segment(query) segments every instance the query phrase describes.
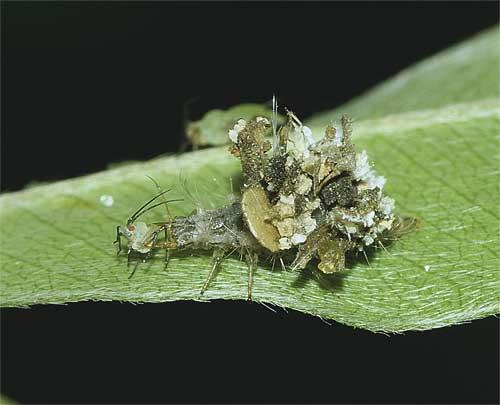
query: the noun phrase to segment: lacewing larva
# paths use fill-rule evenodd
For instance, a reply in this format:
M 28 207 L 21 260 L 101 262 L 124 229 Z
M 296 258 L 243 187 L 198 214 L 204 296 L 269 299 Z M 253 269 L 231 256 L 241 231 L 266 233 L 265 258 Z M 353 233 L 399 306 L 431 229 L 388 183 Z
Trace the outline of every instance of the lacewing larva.
M 248 299 L 251 299 L 253 276 L 259 257 L 266 255 L 282 261 L 282 256 L 292 256 L 291 269 L 303 269 L 313 260 L 317 261 L 317 270 L 324 275 L 344 270 L 346 254 L 350 252 L 364 252 L 367 247 L 381 245 L 384 240 L 396 239 L 415 228 L 416 222 L 413 218 L 401 218 L 394 215 L 394 200 L 383 194 L 385 178 L 376 174 L 370 165 L 366 151 L 357 153 L 351 141 L 352 121 L 344 115 L 340 124 L 327 125 L 322 139 L 315 141 L 310 130 L 291 112 L 287 110 L 287 121 L 278 130 L 277 119 L 277 106 L 274 100 L 272 120 L 259 116 L 249 120 L 239 119 L 227 133 L 231 143 L 229 152 L 241 161 L 243 183 L 240 200 L 221 208 L 210 210 L 198 209 L 189 216 L 177 216 L 160 223 L 147 224 L 136 220 L 146 212 L 171 201 L 161 200 L 167 191 L 161 191 L 137 210 L 128 221 L 125 227 L 117 227 L 117 245 L 121 251 L 121 236 L 127 239 L 128 257 L 135 253 L 147 258 L 153 250 L 166 249 L 166 263 L 171 250 L 213 251 L 213 263 L 201 291 L 202 295 L 216 274 L 225 256 L 238 251 L 248 264 Z M 273 133 L 272 144 L 265 135 L 271 128 Z

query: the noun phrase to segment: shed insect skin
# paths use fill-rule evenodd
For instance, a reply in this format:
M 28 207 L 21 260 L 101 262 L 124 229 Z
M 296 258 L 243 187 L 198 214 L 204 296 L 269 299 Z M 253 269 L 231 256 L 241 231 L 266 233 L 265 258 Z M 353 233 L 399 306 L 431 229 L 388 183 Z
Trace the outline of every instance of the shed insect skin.
M 369 164 L 366 151 L 357 154 L 351 141 L 352 121 L 343 115 L 340 125 L 332 124 L 327 127 L 323 138 L 318 141 L 313 140 L 311 130 L 303 125 L 293 112 L 287 111 L 288 120 L 278 131 L 275 116 L 271 123 L 267 118 L 257 117 L 247 122 L 240 118 L 228 134 L 232 143 L 228 150 L 241 161 L 243 182 L 241 201 L 213 210 L 198 209 L 189 216 L 168 218 L 165 222 L 148 224 L 135 221 L 147 211 L 176 200 L 154 202 L 168 191 L 162 191 L 140 207 L 130 218 L 125 228 L 117 227 L 118 254 L 121 249 L 121 236 L 127 238 L 128 258 L 133 253 L 140 253 L 145 260 L 154 249 L 166 249 L 165 264 L 167 265 L 172 250 L 212 251 L 212 265 L 199 294 L 204 294 L 218 272 L 225 257 L 237 251 L 248 263 L 248 300 L 252 299 L 253 276 L 259 256 L 266 255 L 278 258 L 284 267 L 282 257 L 294 255 L 291 265 L 292 270 L 305 268 L 311 260 L 318 260 L 317 271 L 321 274 L 328 275 L 345 269 L 346 254 L 360 252 L 366 256 L 365 248 L 379 245 L 385 249 L 383 242 L 397 239 L 416 228 L 417 221 L 410 217 L 401 218 L 393 215 L 394 201 L 382 193 L 386 178 L 376 175 Z M 272 125 L 274 137 L 273 146 L 264 135 Z M 276 114 L 277 106 L 273 103 L 273 110 Z

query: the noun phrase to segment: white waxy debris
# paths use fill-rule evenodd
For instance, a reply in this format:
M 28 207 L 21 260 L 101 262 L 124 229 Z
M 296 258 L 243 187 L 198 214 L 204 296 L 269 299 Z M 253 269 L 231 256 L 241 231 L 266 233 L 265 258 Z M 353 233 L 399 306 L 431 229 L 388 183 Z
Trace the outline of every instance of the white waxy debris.
M 309 146 L 315 143 L 312 135 L 312 131 L 309 127 L 305 126 L 302 126 L 302 133 L 305 139 L 306 143 Z
M 291 237 L 291 241 L 293 245 L 297 245 L 302 243 L 306 241 L 307 237 L 306 235 L 300 234 L 295 234 Z
M 280 202 L 287 205 L 294 205 L 295 201 L 295 198 L 293 194 L 291 194 L 287 196 L 285 195 L 280 195 Z
M 374 189 L 378 187 L 381 191 L 385 185 L 386 179 L 382 176 L 377 176 L 373 170 L 369 165 L 367 152 L 364 149 L 361 153 L 357 154 L 356 159 L 356 166 L 354 172 L 354 176 L 356 180 L 364 181 L 364 187 L 359 186 L 361 188 Z
M 111 207 L 114 203 L 114 198 L 110 195 L 101 195 L 99 200 L 102 205 L 106 207 Z
M 424 269 L 426 272 L 430 271 L 431 267 L 430 265 L 426 265 L 425 264 Z
M 364 236 L 363 241 L 366 246 L 367 246 L 371 245 L 374 241 L 373 237 L 369 235 L 365 235 L 367 236 Z
M 365 227 L 371 227 L 374 223 L 373 218 L 374 220 L 375 214 L 375 212 L 374 211 L 370 211 L 363 219 L 363 223 Z
M 372 179 L 370 179 L 369 184 L 371 189 L 377 188 L 381 190 L 382 190 L 386 182 L 386 178 L 382 176 L 378 176 L 374 175 Z
M 301 174 L 298 178 L 295 186 L 295 190 L 297 194 L 303 195 L 307 194 L 311 190 L 312 184 L 312 180 L 307 176 L 303 174 Z
M 392 218 L 388 220 L 382 220 L 377 224 L 376 231 L 379 233 L 383 232 L 383 231 L 391 229 L 394 219 L 395 218 Z
M 280 250 L 286 250 L 291 248 L 292 246 L 292 245 L 289 238 L 284 237 L 279 239 Z
M 246 121 L 242 119 L 239 119 L 237 123 L 234 125 L 233 129 L 229 130 L 228 135 L 230 139 L 233 143 L 237 143 L 238 141 L 238 135 L 246 126 Z
M 346 225 L 345 228 L 348 234 L 348 236 L 351 234 L 353 234 L 357 232 L 357 228 L 354 226 Z
M 268 119 L 264 117 L 260 117 L 260 116 L 256 118 L 256 122 L 265 122 L 263 123 L 268 124 L 270 123 Z
M 392 212 L 394 208 L 395 204 L 395 200 L 389 197 L 385 196 L 380 199 L 379 206 L 380 211 L 386 216 L 389 216 Z
M 335 135 L 333 140 L 333 144 L 338 147 L 342 146 L 343 142 L 344 142 L 343 129 L 341 125 L 335 125 L 335 131 L 336 129 Z
M 310 212 L 305 212 L 299 216 L 297 220 L 298 225 L 297 223 L 298 230 L 302 233 L 306 235 L 308 235 L 316 229 L 317 225 L 316 220 L 310 216 Z

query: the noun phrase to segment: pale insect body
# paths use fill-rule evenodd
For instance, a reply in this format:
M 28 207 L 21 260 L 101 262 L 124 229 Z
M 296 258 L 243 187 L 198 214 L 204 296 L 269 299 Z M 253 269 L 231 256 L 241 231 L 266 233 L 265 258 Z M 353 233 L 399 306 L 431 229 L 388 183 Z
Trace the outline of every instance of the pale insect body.
M 132 215 L 124 228 L 118 226 L 116 243 L 118 244 L 118 254 L 121 250 L 121 237 L 126 238 L 127 242 L 129 262 L 132 254 L 137 253 L 145 260 L 154 249 L 166 249 L 166 264 L 168 263 L 169 253 L 174 250 L 213 251 L 213 266 L 201 291 L 202 295 L 214 277 L 220 265 L 227 253 L 239 251 L 241 256 L 245 258 L 249 264 L 248 287 L 248 298 L 251 299 L 253 273 L 257 260 L 256 255 L 264 250 L 244 225 L 241 207 L 241 203 L 236 202 L 222 208 L 213 210 L 207 210 L 199 208 L 192 214 L 186 217 L 180 216 L 164 222 L 148 225 L 143 222 L 133 222 L 142 214 L 156 207 L 176 200 L 163 201 L 149 206 L 153 201 L 161 197 L 167 191 L 163 191 L 156 195 Z M 158 239 L 161 234 L 165 235 L 163 240 Z
M 205 291 L 226 254 L 238 251 L 248 264 L 248 298 L 251 299 L 253 276 L 258 256 L 264 254 L 281 259 L 283 255 L 295 257 L 291 264 L 292 269 L 304 269 L 312 259 L 318 261 L 317 269 L 320 273 L 329 274 L 345 269 L 345 256 L 350 252 L 365 252 L 365 248 L 383 245 L 383 241 L 398 237 L 414 229 L 416 221 L 406 218 L 404 220 L 394 215 L 394 201 L 382 193 L 386 178 L 377 176 L 369 164 L 366 152 L 356 153 L 351 141 L 352 121 L 344 115 L 340 125 L 333 124 L 327 127 L 322 140 L 314 141 L 311 130 L 303 125 L 292 112 L 287 112 L 288 120 L 281 128 L 277 129 L 277 103 L 273 100 L 273 122 L 264 117 L 257 117 L 248 121 L 239 118 L 227 134 L 231 141 L 230 152 L 241 161 L 243 181 L 241 201 L 213 210 L 198 209 L 188 217 L 176 217 L 163 222 L 150 225 L 133 222 L 143 213 L 168 202 L 152 203 L 166 192 L 161 192 L 136 211 L 123 231 L 117 228 L 117 243 L 122 235 L 128 240 L 128 251 L 147 255 L 154 249 L 165 249 L 168 263 L 169 251 L 186 249 L 213 251 L 213 264 L 201 292 Z M 265 135 L 271 126 L 274 137 L 273 145 L 266 139 Z

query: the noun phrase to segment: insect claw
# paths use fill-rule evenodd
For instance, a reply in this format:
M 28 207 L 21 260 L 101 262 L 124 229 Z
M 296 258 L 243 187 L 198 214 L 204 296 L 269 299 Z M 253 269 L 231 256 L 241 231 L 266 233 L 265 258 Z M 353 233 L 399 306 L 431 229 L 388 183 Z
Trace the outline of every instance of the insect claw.
M 213 263 L 212 268 L 201 290 L 200 295 L 203 295 L 207 289 L 211 281 L 214 279 L 217 272 L 224 257 L 224 251 L 220 249 L 215 249 L 213 255 Z

